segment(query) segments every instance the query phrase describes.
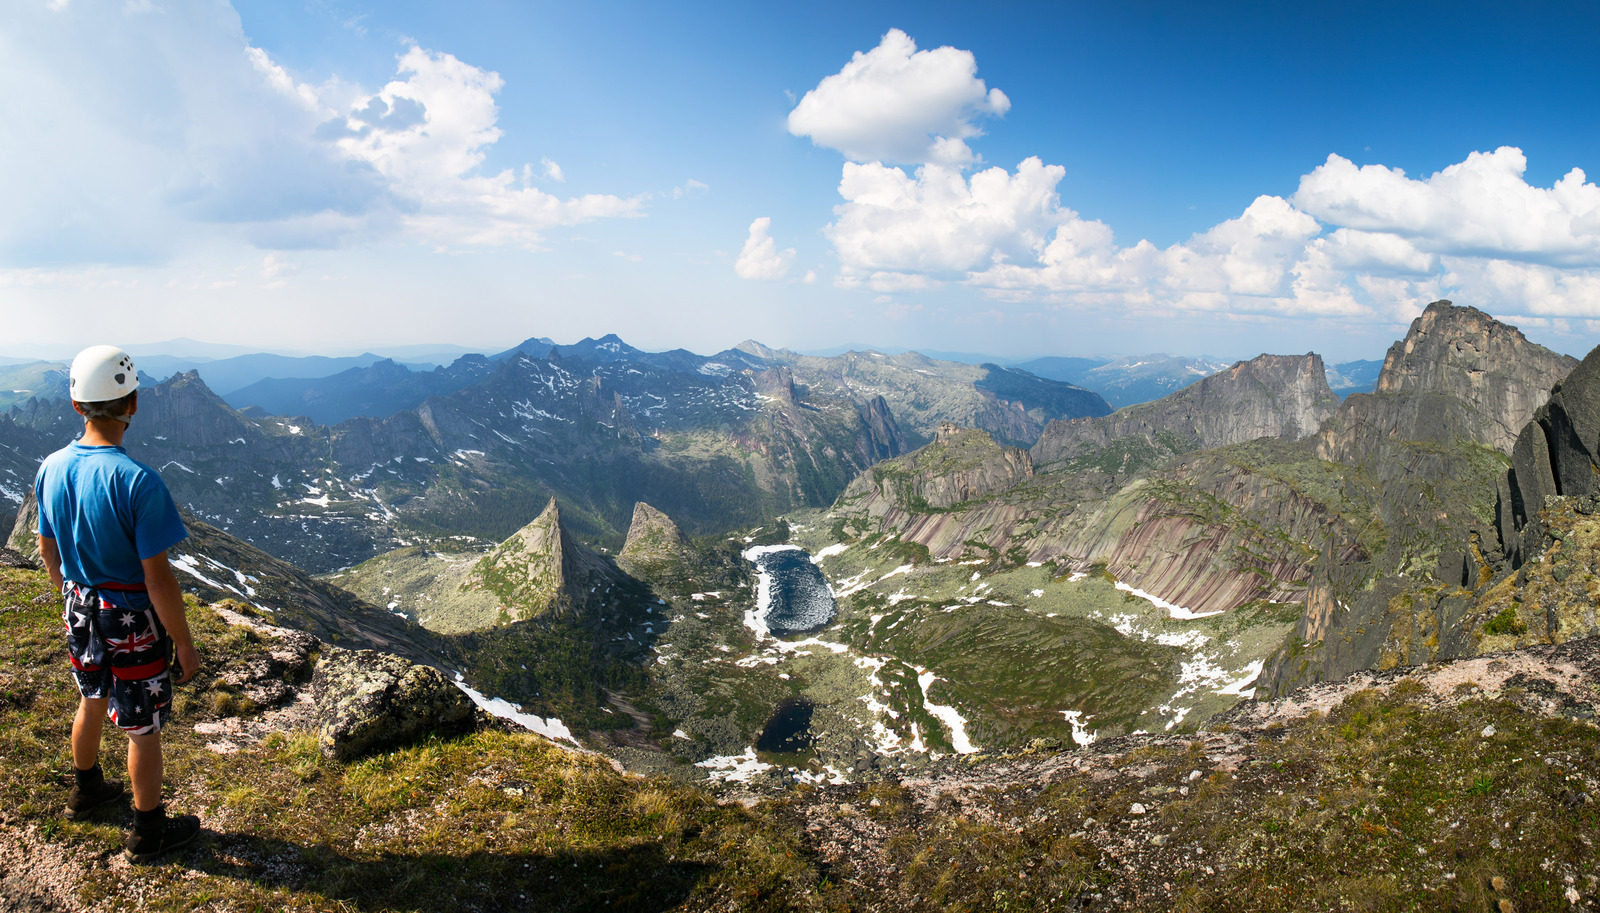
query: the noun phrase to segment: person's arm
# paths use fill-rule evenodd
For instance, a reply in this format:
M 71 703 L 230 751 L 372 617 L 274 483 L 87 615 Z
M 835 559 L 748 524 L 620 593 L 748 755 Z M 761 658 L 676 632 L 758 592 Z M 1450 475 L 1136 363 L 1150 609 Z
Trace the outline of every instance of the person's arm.
M 194 676 L 200 666 L 200 659 L 189 628 L 181 592 L 165 551 L 142 561 L 146 588 L 152 604 L 174 645 L 175 655 L 182 674 L 174 680 L 181 684 Z
M 61 562 L 60 553 L 54 538 L 40 535 L 39 540 L 41 556 L 45 564 L 50 578 L 58 594 L 63 587 L 63 577 L 61 571 Z

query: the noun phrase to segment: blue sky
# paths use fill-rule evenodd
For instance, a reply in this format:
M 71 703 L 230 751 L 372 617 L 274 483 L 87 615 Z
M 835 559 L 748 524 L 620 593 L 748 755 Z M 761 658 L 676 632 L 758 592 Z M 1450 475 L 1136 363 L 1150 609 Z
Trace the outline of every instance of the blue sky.
M 18 0 L 0 17 L 0 327 L 0 351 L 180 337 L 318 353 L 436 341 L 490 348 L 538 334 L 564 341 L 615 331 L 638 346 L 715 351 L 749 337 L 802 349 L 854 342 L 1023 356 L 1163 351 L 1231 357 L 1316 350 L 1335 360 L 1378 356 L 1424 303 L 1445 296 L 1509 319 L 1542 343 L 1580 355 L 1600 340 L 1600 188 L 1596 188 L 1599 9 L 1590 4 L 1264 3 L 840 4 L 440 3 L 163 0 Z

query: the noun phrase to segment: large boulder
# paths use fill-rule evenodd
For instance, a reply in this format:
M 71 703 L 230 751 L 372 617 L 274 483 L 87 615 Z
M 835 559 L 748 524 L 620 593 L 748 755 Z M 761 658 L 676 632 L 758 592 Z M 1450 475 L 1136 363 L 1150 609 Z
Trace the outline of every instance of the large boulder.
M 378 749 L 403 744 L 434 732 L 449 732 L 463 729 L 473 719 L 473 703 L 437 669 L 413 663 L 392 654 L 369 650 L 346 650 L 327 646 L 319 661 L 312 681 L 320 747 L 326 757 L 347 761 Z

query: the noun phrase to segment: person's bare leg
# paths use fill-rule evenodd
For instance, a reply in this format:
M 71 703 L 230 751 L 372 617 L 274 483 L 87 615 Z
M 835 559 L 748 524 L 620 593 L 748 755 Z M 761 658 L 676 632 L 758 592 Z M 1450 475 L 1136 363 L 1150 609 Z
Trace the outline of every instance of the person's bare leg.
M 161 796 L 163 772 L 163 763 L 160 733 L 156 732 L 146 735 L 129 735 L 128 769 L 133 788 L 135 809 L 139 811 L 152 811 L 162 804 Z
M 74 766 L 80 770 L 91 770 L 98 762 L 98 754 L 109 698 L 92 699 L 82 698 L 73 724 L 72 737 L 72 749 Z

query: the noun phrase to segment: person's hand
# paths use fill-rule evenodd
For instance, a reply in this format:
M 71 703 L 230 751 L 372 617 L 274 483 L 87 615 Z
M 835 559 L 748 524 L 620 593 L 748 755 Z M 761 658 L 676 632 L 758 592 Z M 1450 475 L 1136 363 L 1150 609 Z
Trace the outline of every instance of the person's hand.
M 192 643 L 175 645 L 175 658 L 180 672 L 174 681 L 178 684 L 182 684 L 193 678 L 200 666 L 200 656 Z

